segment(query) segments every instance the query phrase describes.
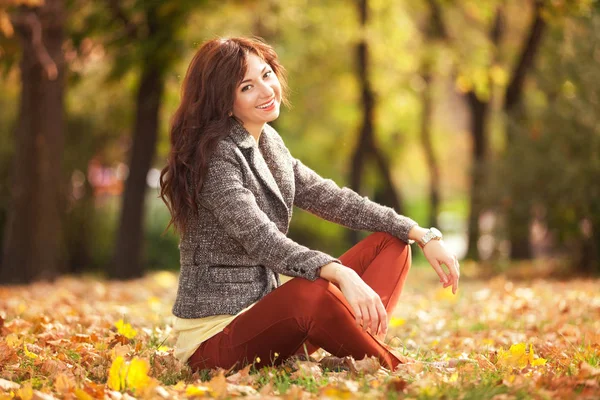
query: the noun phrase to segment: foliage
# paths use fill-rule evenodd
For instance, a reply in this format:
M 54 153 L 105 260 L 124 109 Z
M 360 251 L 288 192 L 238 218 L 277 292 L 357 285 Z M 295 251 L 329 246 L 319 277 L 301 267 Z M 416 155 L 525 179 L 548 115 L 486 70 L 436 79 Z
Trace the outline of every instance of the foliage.
M 490 194 L 499 198 L 501 202 L 510 202 L 510 207 L 520 207 L 523 196 L 534 200 L 535 217 L 546 229 L 557 245 L 555 252 L 564 252 L 581 271 L 600 273 L 600 211 L 597 200 L 600 195 L 600 132 L 595 110 L 598 106 L 599 76 L 597 69 L 583 61 L 597 56 L 600 37 L 600 20 L 597 15 L 580 17 L 555 28 L 548 37 L 529 91 L 524 109 L 507 121 L 516 130 L 515 145 L 509 150 L 507 159 L 496 167 L 496 178 L 492 181 Z M 518 189 L 518 197 L 514 199 L 507 198 L 501 181 L 512 181 Z
M 467 399 L 491 398 L 498 395 L 510 398 L 571 398 L 575 392 L 584 399 L 600 396 L 600 327 L 597 315 L 600 311 L 600 280 L 580 280 L 566 282 L 531 281 L 515 282 L 501 276 L 488 281 L 466 280 L 455 297 L 439 287 L 434 273 L 429 268 L 412 270 L 400 304 L 391 321 L 388 343 L 409 359 L 394 372 L 383 369 L 375 359 L 349 360 L 347 371 L 333 372 L 322 365 L 308 361 L 297 361 L 257 370 L 250 365 L 239 371 L 207 370 L 194 373 L 173 357 L 174 335 L 171 328 L 170 310 L 177 283 L 176 274 L 160 271 L 131 282 L 109 282 L 97 279 L 64 277 L 52 285 L 43 283 L 0 288 L 0 399 L 65 398 L 120 398 L 126 394 L 141 398 L 219 398 L 243 396 L 270 396 L 278 398 L 393 398 L 397 397 Z M 464 265 L 465 275 L 472 273 L 474 266 Z M 321 351 L 313 355 L 318 359 L 326 354 Z

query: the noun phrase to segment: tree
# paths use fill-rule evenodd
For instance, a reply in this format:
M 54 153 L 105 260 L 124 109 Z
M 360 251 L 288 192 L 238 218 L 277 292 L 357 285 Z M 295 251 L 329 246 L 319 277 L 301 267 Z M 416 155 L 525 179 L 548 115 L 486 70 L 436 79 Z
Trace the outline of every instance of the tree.
M 515 136 L 519 133 L 515 125 L 524 120 L 524 109 L 522 105 L 524 90 L 524 84 L 527 74 L 532 68 L 540 47 L 546 26 L 545 22 L 542 17 L 543 3 L 539 0 L 534 2 L 532 19 L 524 46 L 515 65 L 511 80 L 504 94 L 504 112 L 511 121 L 506 126 L 506 145 L 508 154 L 521 151 L 515 144 Z M 521 195 L 528 189 L 519 183 L 524 183 L 516 176 L 509 181 L 510 191 L 507 210 L 509 240 L 511 245 L 510 259 L 527 259 L 531 258 L 530 228 L 531 224 L 531 197 Z
M 468 107 L 471 129 L 472 149 L 471 186 L 468 225 L 468 258 L 478 259 L 477 243 L 480 235 L 479 224 L 480 215 L 486 204 L 484 192 L 489 166 L 489 120 L 493 110 L 493 103 L 492 99 L 496 82 L 503 80 L 497 77 L 503 69 L 499 65 L 501 61 L 498 56 L 504 33 L 504 2 L 485 5 L 494 9 L 491 28 L 487 34 L 491 49 L 491 57 L 484 61 L 484 65 L 477 67 L 484 72 L 479 74 L 478 82 L 461 71 L 458 77 L 459 89 L 463 94 Z M 544 27 L 541 17 L 542 2 L 533 0 L 533 19 L 527 31 L 525 42 L 516 58 L 516 66 L 502 97 L 505 99 L 504 110 L 512 113 L 522 96 L 523 83 L 528 72 L 532 68 L 540 42 Z M 439 26 L 437 30 L 450 46 L 457 47 L 456 40 L 452 38 L 441 15 L 439 4 L 434 0 L 428 0 L 432 15 L 437 15 L 432 21 Z M 528 249 L 528 228 L 526 228 L 526 238 L 522 238 L 523 232 L 520 228 L 525 221 L 517 219 L 510 222 L 515 236 L 510 238 L 520 245 Z M 458 65 L 465 71 L 469 70 L 468 65 Z M 521 235 L 518 239 L 515 235 Z
M 403 213 L 402 198 L 394 186 L 388 161 L 381 148 L 377 145 L 374 126 L 375 96 L 369 80 L 369 48 L 366 30 L 369 15 L 368 0 L 359 0 L 357 4 L 359 13 L 360 27 L 362 35 L 356 46 L 356 56 L 358 77 L 361 90 L 361 101 L 363 112 L 361 126 L 359 132 L 357 144 L 351 159 L 350 186 L 359 193 L 362 185 L 362 177 L 368 158 L 372 159 L 383 180 L 383 190 L 381 194 L 376 200 L 395 209 L 399 213 Z M 358 242 L 358 233 L 354 231 L 348 231 L 352 243 Z
M 60 273 L 62 230 L 61 211 L 63 207 L 61 164 L 64 141 L 64 122 L 65 62 L 62 48 L 64 40 L 64 27 L 66 12 L 63 0 L 47 0 L 41 4 L 20 4 L 10 19 L 21 44 L 22 52 L 20 68 L 22 86 L 17 126 L 15 136 L 16 143 L 12 171 L 10 206 L 4 236 L 2 263 L 0 267 L 0 283 L 24 283 L 42 279 L 51 279 Z
M 139 79 L 136 96 L 136 108 L 129 162 L 129 173 L 125 186 L 113 261 L 107 267 L 107 273 L 111 278 L 124 279 L 139 277 L 145 272 L 141 258 L 144 227 L 143 221 L 145 197 L 147 187 L 146 178 L 155 154 L 159 125 L 159 115 L 165 82 L 166 72 L 180 56 L 177 39 L 185 20 L 193 7 L 201 4 L 196 2 L 186 2 L 136 1 L 127 8 L 118 0 L 104 0 L 113 22 L 119 25 L 119 34 L 109 45 L 115 55 L 114 75 L 118 77 L 130 70 L 139 70 Z

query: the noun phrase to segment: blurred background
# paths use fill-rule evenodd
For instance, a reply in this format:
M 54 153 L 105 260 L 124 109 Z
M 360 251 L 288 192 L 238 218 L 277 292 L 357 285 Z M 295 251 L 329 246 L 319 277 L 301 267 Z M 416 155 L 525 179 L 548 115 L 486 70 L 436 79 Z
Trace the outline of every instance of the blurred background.
M 30 282 L 69 273 L 93 272 L 115 279 L 135 278 L 152 269 L 179 269 L 178 237 L 171 231 L 163 233 L 171 216 L 158 196 L 158 177 L 169 151 L 168 129 L 188 63 L 203 41 L 219 36 L 259 36 L 275 47 L 288 72 L 292 106 L 274 123 L 293 155 L 322 175 L 413 218 L 423 226 L 437 226 L 444 232 L 447 244 L 468 264 L 488 273 L 502 272 L 519 265 L 552 265 L 569 274 L 598 274 L 600 270 L 600 68 L 600 5 L 594 0 L 291 0 L 221 1 L 95 0 L 1 0 L 0 11 L 0 284 Z M 289 236 L 304 245 L 338 256 L 368 233 L 353 232 L 295 209 Z

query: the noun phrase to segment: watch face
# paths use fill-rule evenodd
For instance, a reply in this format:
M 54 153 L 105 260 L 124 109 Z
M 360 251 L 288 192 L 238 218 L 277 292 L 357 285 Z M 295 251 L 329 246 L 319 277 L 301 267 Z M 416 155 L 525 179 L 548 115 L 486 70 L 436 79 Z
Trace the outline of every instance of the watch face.
M 442 238 L 442 234 L 437 228 L 431 227 L 433 228 L 429 228 L 431 229 L 432 233 L 434 233 L 434 237 L 437 237 Z

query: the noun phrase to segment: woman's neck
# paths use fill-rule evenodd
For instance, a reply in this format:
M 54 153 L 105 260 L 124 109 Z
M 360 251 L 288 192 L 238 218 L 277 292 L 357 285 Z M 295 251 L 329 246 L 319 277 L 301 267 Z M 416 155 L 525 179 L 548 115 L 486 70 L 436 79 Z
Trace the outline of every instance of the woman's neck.
M 263 125 L 249 126 L 244 126 L 247 131 L 252 135 L 258 145 L 260 137 L 260 136 L 265 125 L 266 124 L 261 124 Z

